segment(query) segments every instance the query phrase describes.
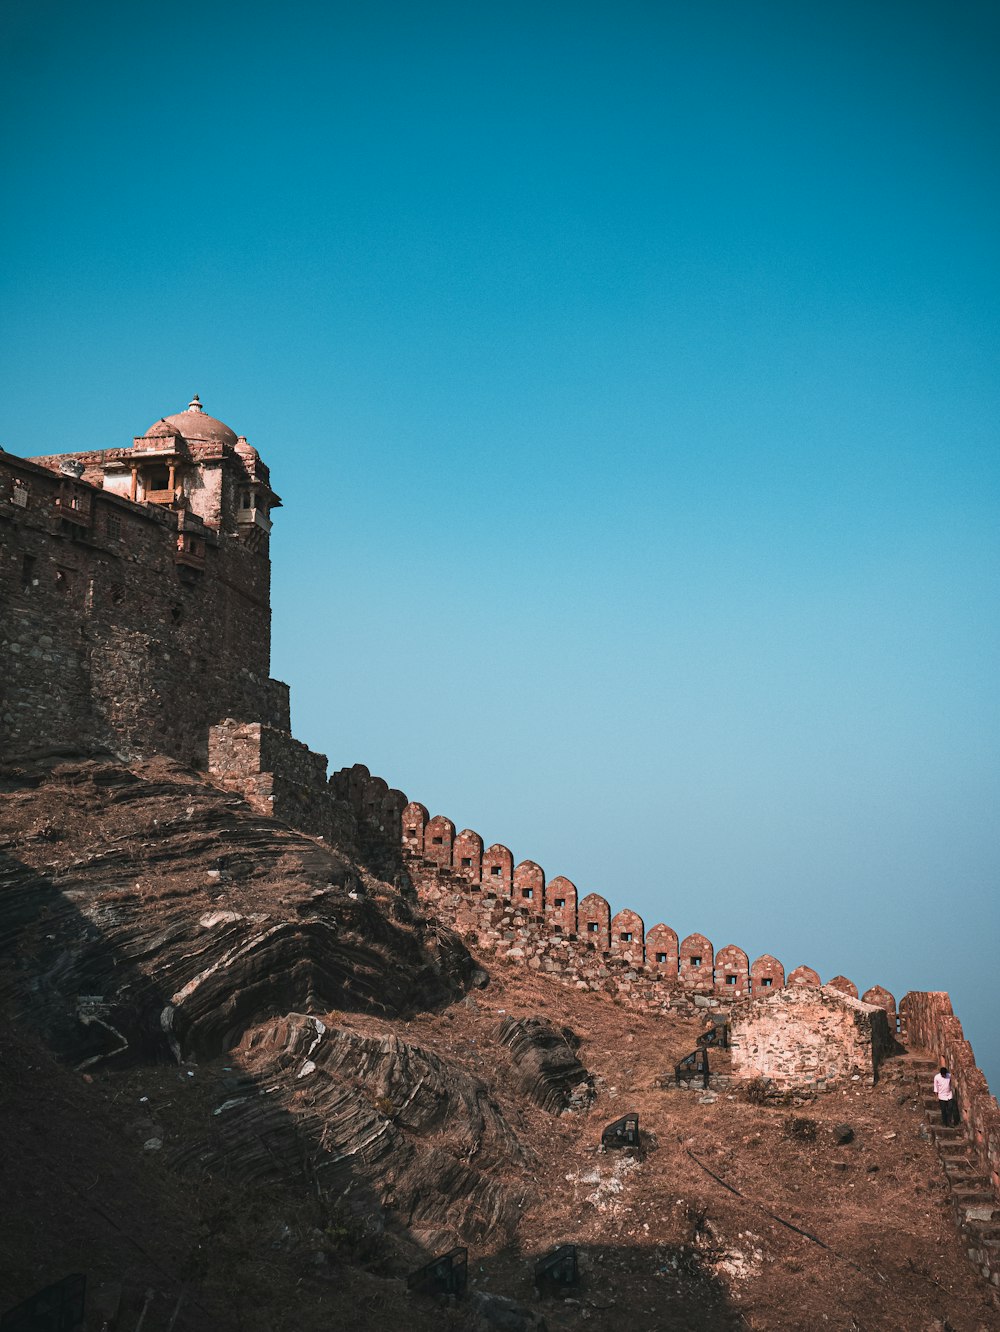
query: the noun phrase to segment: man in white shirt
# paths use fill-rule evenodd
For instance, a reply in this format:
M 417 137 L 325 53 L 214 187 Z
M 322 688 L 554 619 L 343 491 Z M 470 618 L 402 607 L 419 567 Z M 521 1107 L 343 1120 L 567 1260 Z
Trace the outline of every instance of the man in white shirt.
M 959 1121 L 957 1106 L 954 1099 L 951 1076 L 947 1068 L 942 1066 L 939 1073 L 935 1075 L 933 1086 L 940 1105 L 943 1126 L 957 1125 Z

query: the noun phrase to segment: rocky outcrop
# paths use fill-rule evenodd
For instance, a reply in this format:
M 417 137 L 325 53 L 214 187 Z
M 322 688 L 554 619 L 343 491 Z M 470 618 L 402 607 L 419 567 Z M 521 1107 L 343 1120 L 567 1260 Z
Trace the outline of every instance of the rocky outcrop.
M 95 760 L 48 769 L 7 771 L 0 829 L 0 951 L 8 996 L 69 1060 L 146 1058 L 163 1053 L 208 1055 L 236 1045 L 247 1027 L 292 1010 L 370 1012 L 393 1016 L 447 1002 L 473 968 L 465 948 L 450 931 L 429 927 L 400 894 L 364 873 L 342 856 L 208 786 L 170 760 L 160 760 L 135 769 Z
M 0 972 L 12 1008 L 79 1070 L 146 1065 L 150 1060 L 209 1061 L 224 1053 L 235 1071 L 229 1091 L 171 1154 L 178 1169 L 215 1171 L 247 1184 L 285 1184 L 341 1199 L 365 1227 L 390 1225 L 407 1243 L 431 1247 L 511 1237 L 526 1197 L 525 1152 L 483 1082 L 391 1033 L 362 1035 L 330 1020 L 333 1012 L 380 1023 L 448 1004 L 475 974 L 468 954 L 454 933 L 425 921 L 399 889 L 382 883 L 337 852 L 259 813 L 166 759 L 134 768 L 94 760 L 6 772 L 0 845 Z
M 518 1089 L 543 1109 L 557 1115 L 567 1110 L 587 1109 L 595 1097 L 594 1080 L 577 1057 L 580 1041 L 569 1027 L 558 1028 L 546 1019 L 538 1017 L 519 1019 L 507 1017 L 499 1027 L 497 1040 L 509 1048 L 517 1074 Z
M 248 1033 L 239 1053 L 242 1066 L 253 1076 L 215 1109 L 212 1134 L 186 1147 L 175 1157 L 177 1166 L 222 1170 L 248 1183 L 307 1182 L 326 1192 L 350 1197 L 352 1206 L 381 1226 L 391 1211 L 391 1223 L 430 1248 L 511 1235 L 526 1197 L 524 1189 L 501 1182 L 511 1168 L 525 1164 L 524 1150 L 482 1083 L 431 1054 L 392 1035 L 365 1037 L 303 1014 L 294 1014 Z

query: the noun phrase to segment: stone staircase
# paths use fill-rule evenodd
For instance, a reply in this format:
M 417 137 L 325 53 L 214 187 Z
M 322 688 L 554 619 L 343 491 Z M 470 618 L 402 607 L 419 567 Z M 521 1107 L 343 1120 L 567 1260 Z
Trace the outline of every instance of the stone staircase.
M 945 1127 L 941 1122 L 939 1103 L 932 1091 L 933 1079 L 940 1066 L 938 1061 L 924 1051 L 912 1051 L 899 1059 L 915 1086 L 918 1102 L 923 1106 L 927 1129 L 935 1145 L 947 1181 L 953 1212 L 969 1258 L 993 1286 L 1000 1287 L 1000 1202 L 976 1161 L 965 1129 L 962 1125 Z

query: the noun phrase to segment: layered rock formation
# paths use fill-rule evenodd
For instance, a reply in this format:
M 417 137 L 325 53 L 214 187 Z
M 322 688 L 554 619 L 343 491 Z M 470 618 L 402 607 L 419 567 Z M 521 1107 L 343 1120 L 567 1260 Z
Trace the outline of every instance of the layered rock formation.
M 377 1209 L 390 1200 L 401 1231 L 431 1245 L 480 1238 L 498 1228 L 509 1235 L 524 1194 L 484 1178 L 483 1167 L 523 1164 L 523 1148 L 480 1082 L 394 1036 L 363 1039 L 315 1015 L 337 1012 L 394 1019 L 443 1005 L 460 994 L 472 962 L 457 937 L 415 915 L 402 894 L 377 881 L 336 852 L 260 815 L 166 759 L 135 767 L 90 760 L 6 771 L 5 836 L 0 853 L 0 944 L 5 993 L 14 1011 L 80 1071 L 160 1060 L 201 1061 L 229 1055 L 244 1068 L 248 1089 L 228 1101 L 206 1135 L 175 1154 L 177 1165 L 208 1167 L 251 1182 L 283 1180 L 353 1190 Z

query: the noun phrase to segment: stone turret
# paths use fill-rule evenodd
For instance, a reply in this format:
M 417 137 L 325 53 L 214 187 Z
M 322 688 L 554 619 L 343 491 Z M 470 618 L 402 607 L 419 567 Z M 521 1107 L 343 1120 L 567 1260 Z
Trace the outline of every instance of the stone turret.
M 0 453 L 0 601 L 10 608 L 0 635 L 0 751 L 19 753 L 56 748 L 107 748 L 123 756 L 167 753 L 203 766 L 207 760 L 208 728 L 225 718 L 288 730 L 288 690 L 270 677 L 270 514 L 282 503 L 271 487 L 268 469 L 245 437 L 205 411 L 197 394 L 183 411 L 157 419 L 128 446 L 23 459 Z
M 256 553 L 266 554 L 272 511 L 282 504 L 270 485 L 269 470 L 246 439 L 222 421 L 206 413 L 197 393 L 183 411 L 160 418 L 133 439 L 131 447 L 37 458 L 32 461 L 62 469 L 72 462 L 81 467 L 85 481 L 137 503 L 161 505 L 201 520 L 210 529 L 242 538 Z

